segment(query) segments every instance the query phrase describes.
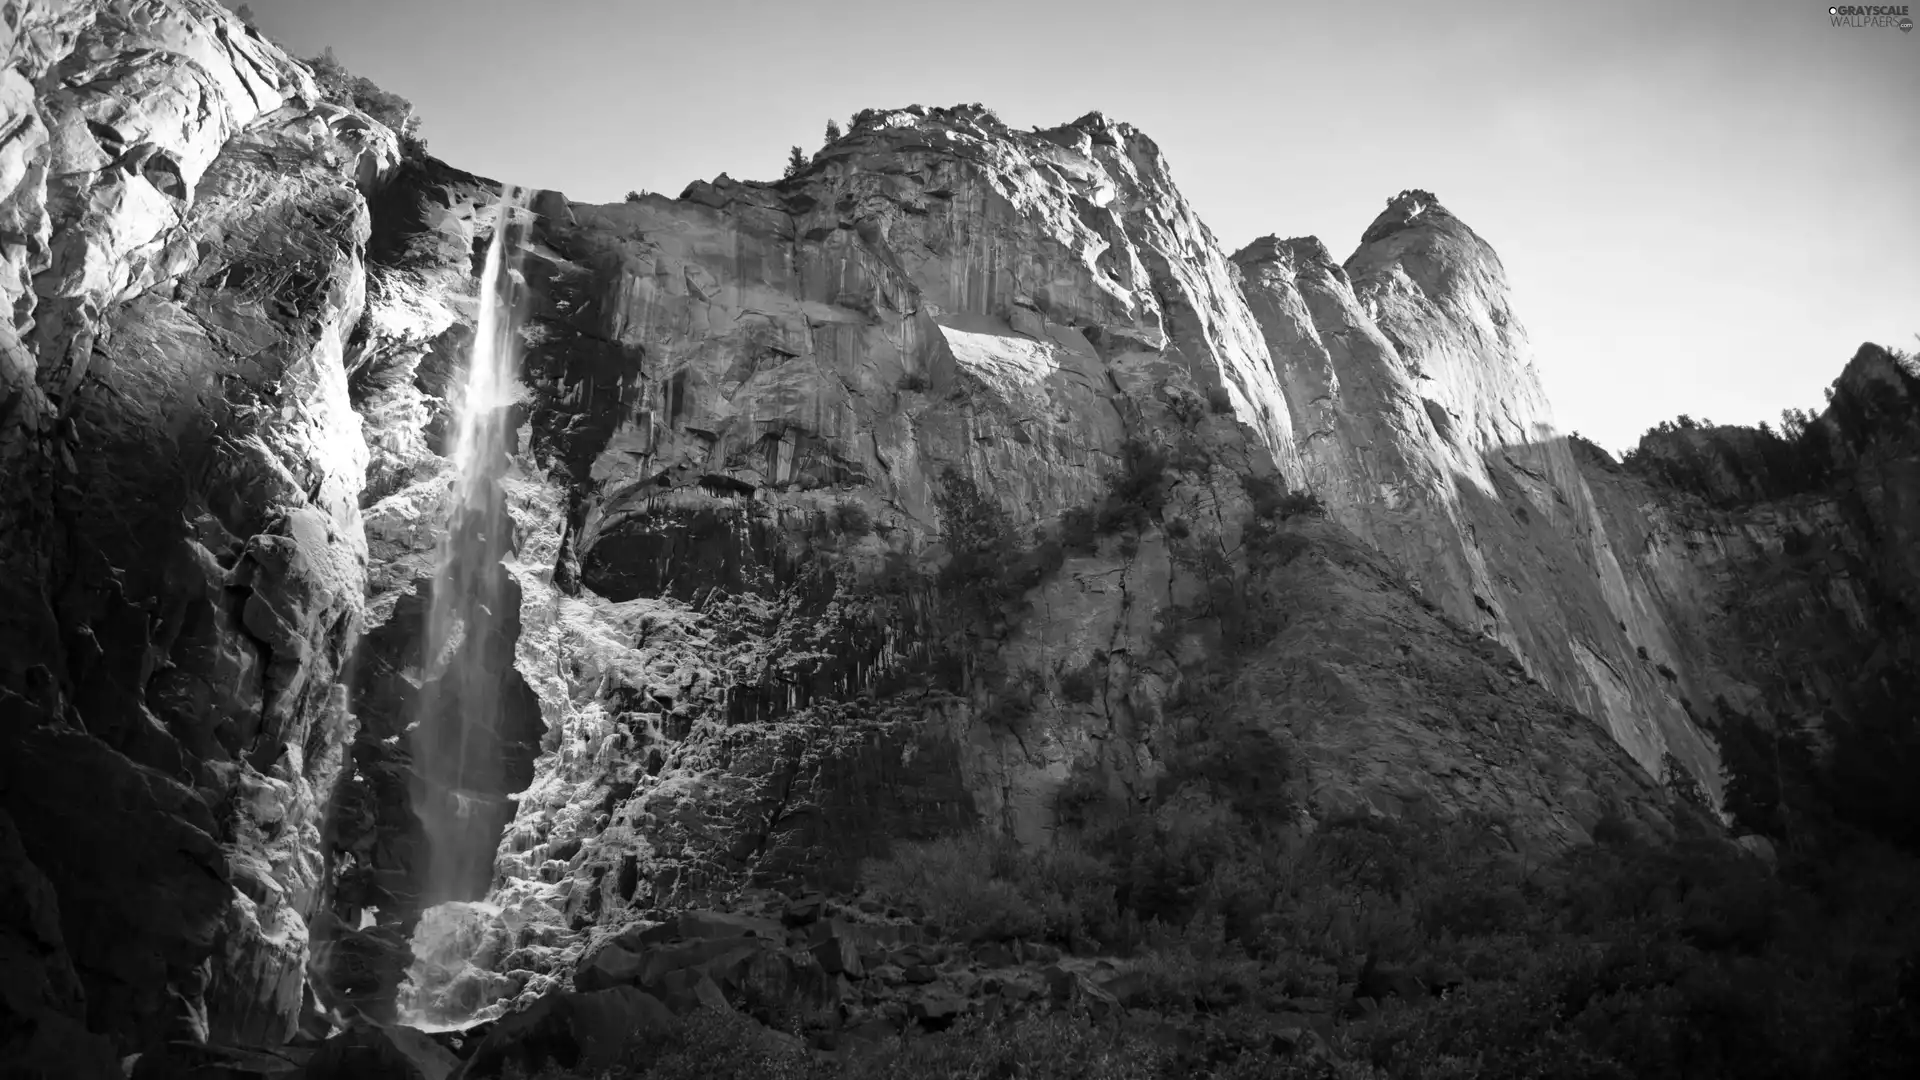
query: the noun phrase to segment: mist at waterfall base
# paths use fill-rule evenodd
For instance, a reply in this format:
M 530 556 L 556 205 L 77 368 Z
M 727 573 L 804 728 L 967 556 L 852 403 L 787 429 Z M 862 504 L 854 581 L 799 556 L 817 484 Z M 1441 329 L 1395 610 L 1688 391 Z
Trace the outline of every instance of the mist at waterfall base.
M 440 543 L 427 620 L 416 717 L 409 730 L 413 765 L 410 799 L 424 838 L 425 867 L 419 878 L 423 909 L 412 939 L 413 962 L 399 991 L 399 1014 L 415 1028 L 450 1027 L 470 1022 L 500 998 L 499 976 L 473 965 L 499 909 L 484 902 L 492 879 L 496 845 L 515 809 L 503 754 L 501 673 L 512 671 L 519 591 L 502 564 L 514 542 L 502 485 L 514 448 L 513 416 L 518 376 L 517 318 L 525 288 L 517 267 L 528 229 L 527 192 L 504 187 L 480 275 L 476 327 L 466 377 L 454 405 L 449 523 Z

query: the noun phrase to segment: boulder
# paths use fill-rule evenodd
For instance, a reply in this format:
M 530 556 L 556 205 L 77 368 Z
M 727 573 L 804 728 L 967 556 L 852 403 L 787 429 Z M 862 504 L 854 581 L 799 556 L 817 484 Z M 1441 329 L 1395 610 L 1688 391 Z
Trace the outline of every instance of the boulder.
M 816 891 L 803 894 L 788 902 L 782 911 L 782 923 L 789 927 L 800 927 L 814 923 L 823 913 L 826 899 L 825 894 Z
M 1735 843 L 1745 852 L 1765 865 L 1771 870 L 1778 869 L 1778 858 L 1774 845 L 1767 837 L 1756 834 L 1747 834 L 1735 838 Z
M 854 937 L 840 929 L 830 931 L 811 946 L 810 953 L 822 970 L 831 975 L 844 974 L 852 978 L 861 978 L 865 972 L 858 944 Z
M 578 991 L 589 992 L 638 982 L 646 969 L 647 959 L 645 954 L 635 951 L 616 941 L 609 943 L 583 959 L 576 968 L 574 975 L 574 986 Z
M 454 1080 L 480 1080 L 500 1076 L 509 1063 L 530 1074 L 552 1064 L 568 1069 L 597 1070 L 615 1066 L 630 1039 L 667 1033 L 673 1025 L 673 1014 L 656 998 L 627 985 L 588 993 L 559 991 L 541 998 L 528 1009 L 501 1018 L 468 1059 L 453 1075 Z
M 314 1051 L 307 1064 L 304 1080 L 446 1080 L 460 1064 L 455 1056 L 428 1036 L 412 1028 L 363 1025 L 332 1035 Z
M 966 998 L 949 990 L 930 987 L 919 992 L 911 1001 L 912 1016 L 919 1025 L 929 1031 L 941 1031 L 951 1026 L 971 1009 L 971 1002 Z
M 689 911 L 681 915 L 676 923 L 681 937 L 691 939 L 729 939 L 743 937 L 753 937 L 777 943 L 786 941 L 786 933 L 782 924 L 774 920 L 714 911 Z

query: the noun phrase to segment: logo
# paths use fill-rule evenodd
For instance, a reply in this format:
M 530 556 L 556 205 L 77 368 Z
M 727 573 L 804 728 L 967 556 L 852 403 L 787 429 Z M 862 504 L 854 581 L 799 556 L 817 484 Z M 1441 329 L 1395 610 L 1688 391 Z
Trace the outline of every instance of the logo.
M 1837 5 L 1828 7 L 1831 25 L 1838 27 L 1882 27 L 1897 28 L 1903 33 L 1910 33 L 1914 26 L 1910 5 Z

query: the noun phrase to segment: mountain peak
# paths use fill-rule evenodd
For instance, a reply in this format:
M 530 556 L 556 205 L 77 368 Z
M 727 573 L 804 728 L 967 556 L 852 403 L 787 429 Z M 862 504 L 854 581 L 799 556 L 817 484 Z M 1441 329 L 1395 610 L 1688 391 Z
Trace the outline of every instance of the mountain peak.
M 1244 268 L 1260 264 L 1281 264 L 1295 273 L 1314 266 L 1339 273 L 1340 265 L 1323 242 L 1316 236 L 1311 235 L 1284 239 L 1270 233 L 1253 241 L 1232 256 L 1231 261 Z
M 1442 219 L 1456 220 L 1431 192 L 1419 189 L 1406 189 L 1389 199 L 1386 208 L 1363 233 L 1362 244 L 1372 243 L 1403 230 Z

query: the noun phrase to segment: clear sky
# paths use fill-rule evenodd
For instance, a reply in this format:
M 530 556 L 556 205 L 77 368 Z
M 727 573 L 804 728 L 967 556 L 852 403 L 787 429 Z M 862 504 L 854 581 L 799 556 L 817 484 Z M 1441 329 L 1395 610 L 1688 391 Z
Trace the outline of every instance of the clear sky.
M 332 45 L 343 65 L 414 101 L 432 153 L 476 173 L 559 190 L 580 201 L 613 201 L 632 188 L 676 194 L 692 179 L 777 177 L 790 144 L 816 149 L 826 121 L 865 107 L 983 102 L 1016 127 L 1060 124 L 1095 108 L 1143 129 L 1163 147 L 1180 187 L 1229 252 L 1263 233 L 1319 235 L 1342 258 L 1389 196 L 1406 187 L 1429 189 L 1501 253 L 1560 423 L 1618 451 L 1651 424 L 1682 412 L 1724 423 L 1773 420 L 1784 406 L 1811 407 L 1863 339 L 1914 349 L 1920 328 L 1920 32 L 1832 27 L 1826 5 L 1788 0 L 1522 0 L 1357 0 L 1308 4 L 1279 0 L 974 0 L 953 4 L 860 0 L 249 0 L 262 30 L 302 56 Z

